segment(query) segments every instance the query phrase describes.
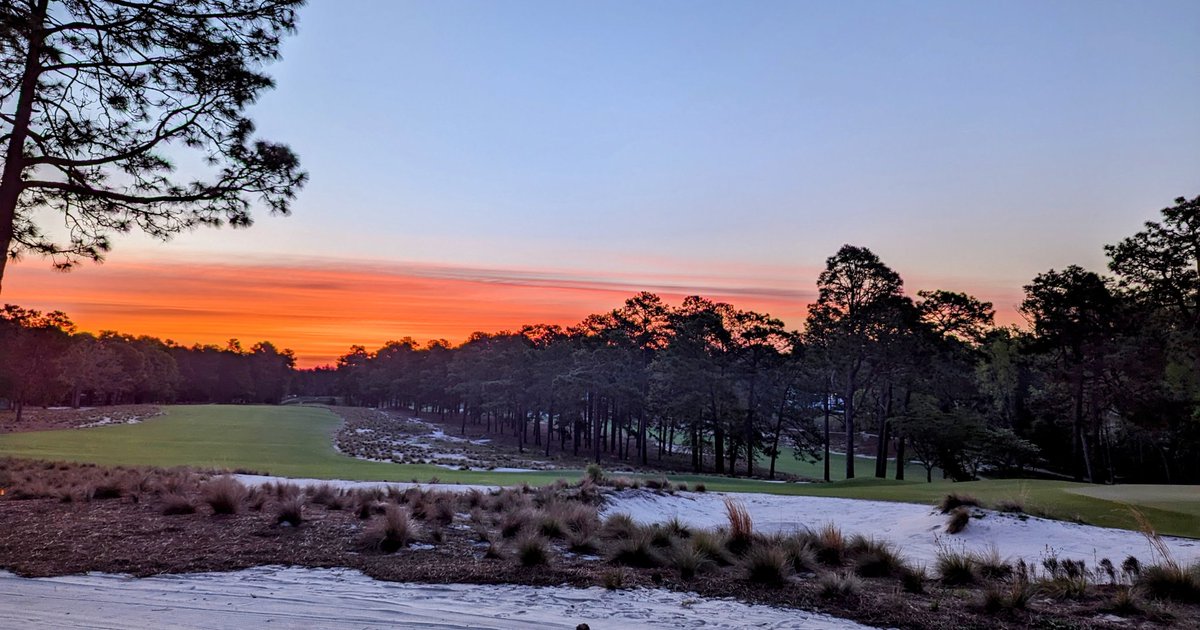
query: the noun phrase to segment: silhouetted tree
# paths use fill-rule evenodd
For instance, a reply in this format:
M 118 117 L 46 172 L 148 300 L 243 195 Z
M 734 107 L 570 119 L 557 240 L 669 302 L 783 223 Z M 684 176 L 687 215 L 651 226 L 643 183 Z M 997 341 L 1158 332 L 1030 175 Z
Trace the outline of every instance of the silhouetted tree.
M 281 38 L 295 29 L 295 12 L 304 0 L 14 0 L 0 4 L 0 141 L 5 145 L 0 183 L 0 282 L 8 258 L 27 251 L 51 257 L 59 268 L 68 268 L 81 259 L 100 259 L 110 246 L 110 234 L 137 228 L 160 239 L 197 225 L 250 225 L 252 203 L 261 202 L 273 212 L 287 214 L 293 194 L 306 181 L 296 156 L 286 146 L 254 138 L 254 124 L 242 113 L 272 81 L 260 68 L 278 57 Z M 36 222 L 37 212 L 55 211 L 66 234 L 47 234 Z M 194 157 L 197 165 L 187 169 L 190 180 L 176 173 L 176 160 Z

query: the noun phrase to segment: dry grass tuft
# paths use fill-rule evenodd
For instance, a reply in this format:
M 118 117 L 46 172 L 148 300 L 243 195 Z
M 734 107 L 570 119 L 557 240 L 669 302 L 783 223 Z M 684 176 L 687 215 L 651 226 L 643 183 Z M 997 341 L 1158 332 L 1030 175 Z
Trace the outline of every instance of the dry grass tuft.
M 305 503 L 304 497 L 298 495 L 282 500 L 278 505 L 275 519 L 277 524 L 286 524 L 293 527 L 299 526 L 303 521 L 303 510 Z
M 836 572 L 823 574 L 818 580 L 818 591 L 821 596 L 828 599 L 844 599 L 857 596 L 863 588 L 862 580 L 850 573 Z
M 246 486 L 230 476 L 222 476 L 205 484 L 202 489 L 202 495 L 204 502 L 208 504 L 215 514 L 235 514 L 240 511 L 248 492 Z
M 163 494 L 161 513 L 168 516 L 175 515 L 184 515 L 196 513 L 196 506 L 192 499 L 184 495 L 175 493 Z
M 546 539 L 540 536 L 529 536 L 523 538 L 516 543 L 516 555 L 521 565 L 529 567 L 548 564 L 550 556 L 550 552 L 548 543 Z
M 971 515 L 968 509 L 964 507 L 958 507 L 951 510 L 945 529 L 946 533 L 953 534 L 961 533 L 967 526 L 970 523 Z
M 376 519 L 369 525 L 364 533 L 364 542 L 370 547 L 388 553 L 393 553 L 407 546 L 415 535 L 416 525 L 409 514 L 405 509 L 395 505 L 389 505 L 381 518 Z
M 956 509 L 962 507 L 980 507 L 980 501 L 975 497 L 971 495 L 959 493 L 950 493 L 945 496 L 938 505 L 942 514 L 947 514 Z
M 759 544 L 750 549 L 743 560 L 742 564 L 747 580 L 754 583 L 772 586 L 779 586 L 785 583 L 791 571 L 791 561 L 788 554 L 782 547 L 772 544 Z

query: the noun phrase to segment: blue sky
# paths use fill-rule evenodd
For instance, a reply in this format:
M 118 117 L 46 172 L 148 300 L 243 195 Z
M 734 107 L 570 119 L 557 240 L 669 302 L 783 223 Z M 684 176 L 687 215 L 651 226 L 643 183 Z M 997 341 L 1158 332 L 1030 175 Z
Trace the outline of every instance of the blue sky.
M 263 136 L 292 144 L 312 176 L 289 219 L 261 216 L 252 230 L 195 231 L 164 245 L 137 237 L 120 238 L 110 260 L 306 261 L 345 266 L 363 261 L 529 270 L 594 278 L 639 276 L 684 285 L 690 276 L 720 277 L 729 285 L 811 288 L 823 260 L 845 242 L 871 247 L 917 288 L 965 289 L 1012 304 L 1034 273 L 1075 263 L 1102 268 L 1102 245 L 1134 232 L 1176 196 L 1200 193 L 1200 2 L 1017 2 L 619 2 L 431 2 L 314 0 L 301 11 L 299 32 L 284 46 L 284 59 L 269 69 L 278 83 L 252 110 Z M 97 282 L 104 268 L 86 267 L 72 274 Z
M 693 261 L 812 267 L 844 242 L 864 243 L 913 273 L 979 276 L 1020 282 L 1045 266 L 1101 262 L 1100 244 L 1129 233 L 1175 196 L 1200 192 L 1200 2 L 814 3 L 655 2 L 649 3 L 335 2 L 313 1 L 274 72 L 279 84 L 256 111 L 263 133 L 294 144 L 313 176 L 283 234 L 329 255 L 360 256 L 363 243 L 376 257 L 539 267 L 623 265 L 612 258 L 660 258 L 688 267 Z

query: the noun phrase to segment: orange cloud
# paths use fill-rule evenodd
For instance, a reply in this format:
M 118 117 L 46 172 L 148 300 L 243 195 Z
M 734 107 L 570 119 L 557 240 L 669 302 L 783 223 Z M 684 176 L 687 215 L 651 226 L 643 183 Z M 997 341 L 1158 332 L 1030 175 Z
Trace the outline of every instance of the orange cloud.
M 63 274 L 36 263 L 10 266 L 1 300 L 43 310 L 64 310 L 86 331 L 114 330 L 171 339 L 183 344 L 222 343 L 237 337 L 245 346 L 264 339 L 296 351 L 301 367 L 331 363 L 354 343 L 373 349 L 390 340 L 410 336 L 422 341 L 441 338 L 457 344 L 474 331 L 514 330 L 528 323 L 575 324 L 588 314 L 612 310 L 637 291 L 649 290 L 676 304 L 686 295 L 699 295 L 777 316 L 793 328 L 801 328 L 808 303 L 815 299 L 815 272 L 787 274 L 760 269 L 731 269 L 726 274 L 664 275 L 645 273 L 608 273 L 601 277 L 577 271 L 541 271 L 424 264 L 393 264 L 324 259 L 307 262 L 299 261 L 230 263 L 122 261 Z M 1015 323 L 1019 293 L 993 287 L 978 294 L 996 303 L 999 324 Z M 765 277 L 754 286 L 747 286 L 744 277 Z
M 303 367 L 331 363 L 353 343 L 375 348 L 390 340 L 409 335 L 421 341 L 440 338 L 459 343 L 472 332 L 514 329 L 529 323 L 575 324 L 590 313 L 609 311 L 635 292 L 648 289 L 675 303 L 687 295 L 700 294 L 745 308 L 767 312 L 798 328 L 812 292 L 776 286 L 746 287 L 721 277 L 646 278 L 631 274 L 600 279 L 580 274 L 426 265 L 390 265 L 324 260 L 319 264 L 232 264 L 119 262 L 66 274 L 54 272 L 35 264 L 10 267 L 2 300 L 33 308 L 65 310 L 83 330 L 111 330 L 150 335 L 183 343 L 218 343 L 237 337 L 246 345 L 263 339 L 295 350 Z

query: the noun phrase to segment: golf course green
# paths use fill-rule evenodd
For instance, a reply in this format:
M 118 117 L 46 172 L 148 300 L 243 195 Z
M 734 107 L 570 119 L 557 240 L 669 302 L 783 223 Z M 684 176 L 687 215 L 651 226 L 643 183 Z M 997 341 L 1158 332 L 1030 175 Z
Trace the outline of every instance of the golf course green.
M 298 406 L 168 406 L 164 415 L 139 424 L 0 435 L 0 456 L 96 463 L 103 465 L 188 466 L 258 472 L 283 476 L 328 479 L 407 481 L 413 480 L 495 485 L 550 483 L 559 478 L 578 478 L 580 471 L 497 472 L 448 470 L 437 466 L 372 462 L 340 455 L 333 447 L 332 436 L 342 421 L 327 408 Z M 949 492 L 971 494 L 986 503 L 1009 501 L 1022 504 L 1027 512 L 1050 517 L 1135 530 L 1137 526 L 1131 507 L 1141 511 L 1160 533 L 1200 538 L 1200 487 L 1153 485 L 1100 486 L 1047 480 L 991 480 L 957 483 L 942 481 L 924 484 L 920 475 L 910 475 L 915 481 L 882 480 L 871 477 L 824 484 L 780 483 L 713 476 L 671 474 L 672 481 L 703 482 L 710 490 L 838 497 L 934 504 Z M 790 458 L 784 471 L 801 474 L 802 463 Z

